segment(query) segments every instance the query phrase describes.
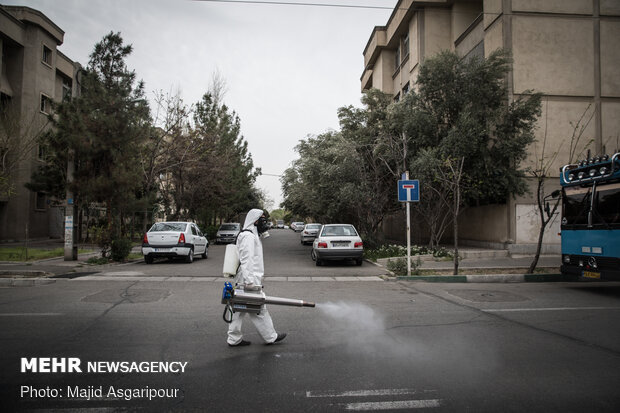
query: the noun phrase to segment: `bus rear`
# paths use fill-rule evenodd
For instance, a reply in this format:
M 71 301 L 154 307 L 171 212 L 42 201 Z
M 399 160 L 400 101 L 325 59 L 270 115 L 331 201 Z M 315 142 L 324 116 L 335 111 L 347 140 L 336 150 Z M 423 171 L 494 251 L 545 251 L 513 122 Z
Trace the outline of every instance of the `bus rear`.
M 562 261 L 561 272 L 589 279 L 620 280 L 620 152 L 610 157 L 606 155 L 582 161 L 578 164 L 563 166 L 561 175 L 562 195 L 562 220 L 561 227 Z

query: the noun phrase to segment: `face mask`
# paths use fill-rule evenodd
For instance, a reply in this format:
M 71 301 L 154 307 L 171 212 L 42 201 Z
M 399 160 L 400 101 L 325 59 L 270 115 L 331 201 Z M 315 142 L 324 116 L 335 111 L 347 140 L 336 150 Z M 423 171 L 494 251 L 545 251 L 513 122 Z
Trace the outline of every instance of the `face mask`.
M 261 217 L 256 224 L 257 230 L 259 234 L 265 233 L 268 229 L 267 221 L 265 217 Z

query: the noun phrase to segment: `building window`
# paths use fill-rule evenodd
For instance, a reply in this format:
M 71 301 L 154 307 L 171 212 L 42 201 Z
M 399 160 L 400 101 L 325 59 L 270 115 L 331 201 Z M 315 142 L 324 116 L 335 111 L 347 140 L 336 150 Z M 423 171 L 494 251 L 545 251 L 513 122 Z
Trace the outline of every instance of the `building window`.
M 35 206 L 36 210 L 45 210 L 46 208 L 46 194 L 43 192 L 37 192 L 36 195 L 36 204 Z
M 44 45 L 43 44 L 42 55 L 42 62 L 50 66 L 52 66 L 52 50 L 46 46 Z
M 403 57 L 405 58 L 409 56 L 409 34 L 408 34 L 404 36 L 402 40 L 402 45 Z
M 50 114 L 51 112 L 51 99 L 47 96 L 43 94 L 41 94 L 40 105 L 40 111 L 45 114 Z
M 71 81 L 67 79 L 63 79 L 62 86 L 62 99 L 64 103 L 64 101 L 68 101 L 71 99 L 72 95 L 72 88 Z
M 397 103 L 400 101 L 400 93 L 397 93 L 394 97 L 394 102 Z
M 395 56 L 394 54 L 395 60 L 394 59 L 395 69 L 393 70 L 397 71 L 399 69 L 401 61 L 400 54 L 400 47 L 397 47 L 395 51 Z
M 403 88 L 402 91 L 402 95 L 404 96 L 409 92 L 410 86 L 409 82 L 407 82 Z

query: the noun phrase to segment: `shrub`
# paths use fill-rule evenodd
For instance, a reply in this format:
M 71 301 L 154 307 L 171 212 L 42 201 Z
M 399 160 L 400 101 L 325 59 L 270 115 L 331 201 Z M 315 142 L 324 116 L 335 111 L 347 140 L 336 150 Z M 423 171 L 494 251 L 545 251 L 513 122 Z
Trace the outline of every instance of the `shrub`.
M 129 255 L 131 251 L 132 247 L 132 243 L 130 239 L 124 238 L 114 239 L 111 243 L 111 257 L 113 261 L 125 261 Z
M 407 262 L 406 258 L 397 258 L 388 260 L 387 265 L 387 269 L 393 273 L 398 276 L 407 276 Z M 421 261 L 418 256 L 417 260 L 411 260 L 411 275 L 420 275 L 421 271 L 419 267 L 421 266 Z
M 206 226 L 201 226 L 200 228 L 204 235 L 208 240 L 215 240 L 217 232 L 219 228 L 219 225 L 208 225 Z
M 363 252 L 366 258 L 376 262 L 377 259 L 382 258 L 402 257 L 407 255 L 407 250 L 406 246 L 391 244 L 393 245 L 384 245 L 376 249 L 368 249 Z M 442 247 L 438 248 L 430 248 L 426 246 L 411 245 L 411 256 L 431 254 L 435 257 L 439 258 L 444 257 L 453 257 L 452 252 Z

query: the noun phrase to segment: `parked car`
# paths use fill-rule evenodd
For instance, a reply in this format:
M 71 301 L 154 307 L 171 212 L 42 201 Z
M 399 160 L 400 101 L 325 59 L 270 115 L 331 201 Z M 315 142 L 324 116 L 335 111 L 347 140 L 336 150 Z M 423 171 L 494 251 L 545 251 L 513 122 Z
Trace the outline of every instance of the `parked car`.
M 324 261 L 333 260 L 337 260 L 354 259 L 357 265 L 362 265 L 363 259 L 363 242 L 353 225 L 347 224 L 328 224 L 322 226 L 317 236 L 313 242 L 313 246 L 311 255 L 317 266 L 322 265 Z
M 295 232 L 299 232 L 303 230 L 305 224 L 303 223 L 305 222 L 292 222 L 291 225 L 291 230 L 292 228 Z
M 322 225 L 318 223 L 309 223 L 311 224 L 306 224 L 300 234 L 301 244 L 305 245 L 306 243 L 311 242 L 316 238 L 319 231 Z
M 284 226 L 284 221 L 282 220 L 276 220 L 276 228 L 279 229 L 283 229 L 285 225 Z
M 155 258 L 162 257 L 166 257 L 172 259 L 178 257 L 184 257 L 186 262 L 192 263 L 196 254 L 206 259 L 208 256 L 208 240 L 194 223 L 190 222 L 160 222 L 154 224 L 144 236 L 142 246 L 142 251 L 146 263 L 151 264 Z
M 223 243 L 231 243 L 236 242 L 237 237 L 241 229 L 241 223 L 224 223 L 220 225 L 220 226 L 216 234 L 216 244 Z

